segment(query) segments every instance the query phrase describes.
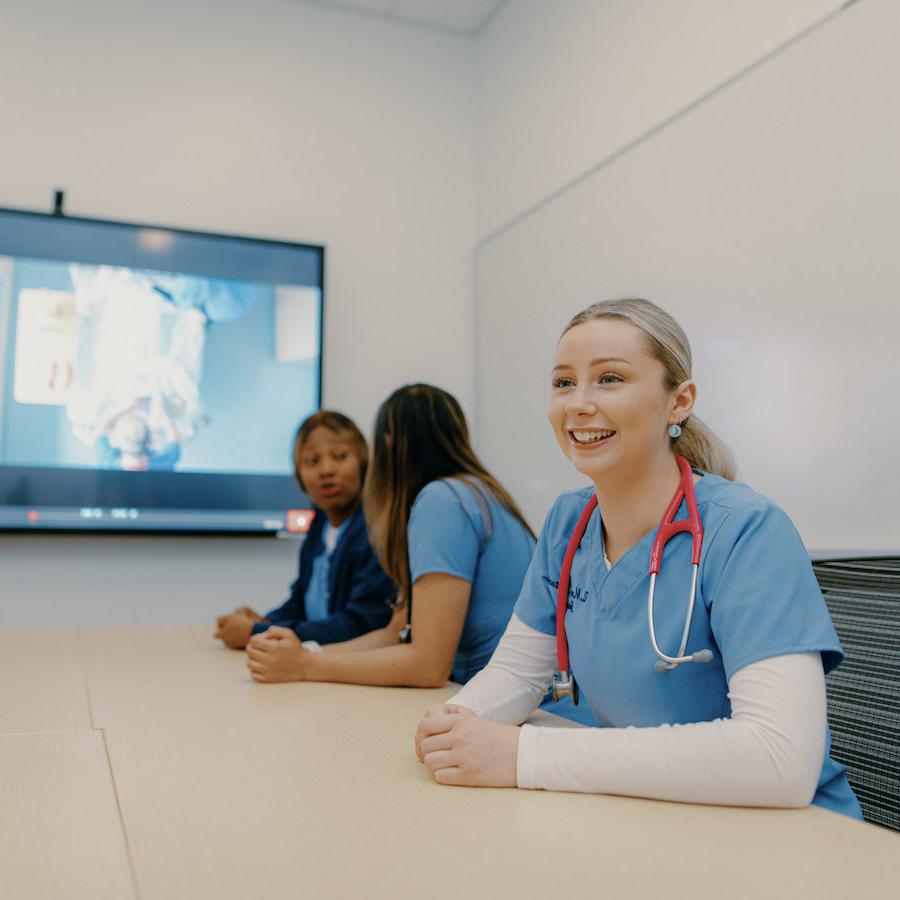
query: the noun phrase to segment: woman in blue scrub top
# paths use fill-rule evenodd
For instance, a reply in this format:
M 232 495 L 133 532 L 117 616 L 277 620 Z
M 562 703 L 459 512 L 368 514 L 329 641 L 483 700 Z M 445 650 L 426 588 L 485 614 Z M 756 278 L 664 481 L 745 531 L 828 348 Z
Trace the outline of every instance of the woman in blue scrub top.
M 332 410 L 321 410 L 305 419 L 294 437 L 293 457 L 296 479 L 315 507 L 315 516 L 299 552 L 299 571 L 286 602 L 263 615 L 246 606 L 218 618 L 215 636 L 232 649 L 243 649 L 251 637 L 275 625 L 291 629 L 299 640 L 311 646 L 345 641 L 384 626 L 391 619 L 387 603 L 396 590 L 382 569 L 370 544 L 360 500 L 368 463 L 368 450 L 364 437 L 351 419 Z
M 842 652 L 802 542 L 787 516 L 769 500 L 735 481 L 729 450 L 692 414 L 696 395 L 688 339 L 670 315 L 646 300 L 621 300 L 595 304 L 573 318 L 558 343 L 551 379 L 550 422 L 562 452 L 593 485 L 561 495 L 550 510 L 508 629 L 489 665 L 447 704 L 430 708 L 416 731 L 416 750 L 438 782 L 611 793 L 689 802 L 757 806 L 803 806 L 812 803 L 859 818 L 861 812 L 842 767 L 830 758 L 824 675 L 842 660 Z M 687 654 L 709 648 L 712 659 L 658 672 L 648 630 L 649 557 L 657 528 L 681 480 L 676 455 L 691 463 L 698 508 L 705 532 Z M 586 729 L 542 729 L 522 724 L 541 699 L 557 663 L 556 588 L 570 537 L 593 493 L 599 500 L 572 561 L 565 625 L 571 670 L 600 727 Z M 655 592 L 655 632 L 661 650 L 672 655 L 680 645 L 691 584 L 691 534 L 676 534 L 666 546 Z M 687 518 L 685 501 L 674 519 Z
M 351 641 L 322 648 L 320 653 L 305 651 L 291 631 L 272 627 L 248 643 L 248 666 L 256 681 L 331 681 L 362 684 L 431 687 L 443 686 L 449 678 L 464 684 L 487 663 L 508 621 L 533 552 L 534 537 L 511 497 L 481 463 L 471 447 L 466 422 L 460 406 L 450 394 L 433 386 L 418 384 L 397 389 L 384 403 L 376 416 L 372 457 L 364 504 L 372 542 L 386 572 L 398 586 L 400 601 L 388 626 Z

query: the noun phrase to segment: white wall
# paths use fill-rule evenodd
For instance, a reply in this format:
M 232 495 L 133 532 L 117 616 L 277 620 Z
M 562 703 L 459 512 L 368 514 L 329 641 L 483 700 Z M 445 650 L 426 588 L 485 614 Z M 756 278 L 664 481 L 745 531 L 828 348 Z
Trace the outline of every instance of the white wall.
M 856 295 L 882 305 L 899 279 L 882 265 L 897 224 L 886 211 L 897 199 L 896 114 L 896 32 L 891 0 L 863 0 L 819 29 L 814 26 L 839 9 L 837 0 L 511 0 L 475 40 L 281 0 L 48 1 L 38 4 L 0 0 L 0 205 L 47 208 L 53 186 L 66 187 L 69 212 L 328 244 L 325 401 L 346 410 L 368 428 L 378 401 L 399 382 L 432 380 L 454 391 L 470 411 L 479 406 L 477 439 L 489 462 L 539 522 L 550 498 L 571 476 L 550 445 L 542 413 L 544 344 L 574 309 L 604 294 L 644 289 L 663 301 L 668 290 L 692 321 L 703 319 L 703 263 L 721 249 L 702 243 L 737 227 L 718 274 L 734 264 L 741 303 L 765 286 L 755 276 L 797 272 L 815 287 L 824 286 L 832 312 L 841 299 L 821 261 L 855 281 Z M 0 537 L 0 626 L 199 621 L 238 603 L 276 601 L 292 575 L 296 546 L 272 540 Z M 742 160 L 759 160 L 754 177 L 791 186 L 791 167 L 805 174 L 799 196 L 810 202 L 811 231 L 845 213 L 861 230 L 849 242 L 832 226 L 821 244 L 805 243 L 801 270 L 788 255 L 761 260 L 756 243 L 773 217 L 766 192 L 727 175 Z M 721 160 L 714 153 L 718 115 L 736 129 Z M 719 191 L 743 199 L 719 222 Z M 832 191 L 829 166 L 857 173 Z M 783 137 L 756 129 L 758 120 L 791 132 Z M 759 62 L 732 90 L 717 87 Z M 712 92 L 695 117 L 678 113 Z M 523 446 L 551 454 L 539 467 Z M 504 430 L 522 427 L 511 453 Z M 847 408 L 825 413 L 839 427 Z M 804 235 L 788 221 L 785 241 Z M 858 142 L 846 139 L 847 128 L 862 127 Z M 769 61 L 771 51 L 794 38 L 796 42 Z M 766 119 L 765 96 L 772 98 L 776 115 Z M 874 212 L 881 235 L 865 230 Z
M 509 0 L 478 38 L 478 172 L 479 232 L 484 237 L 542 202 L 644 133 L 842 5 L 838 0 L 625 0 Z
M 700 413 L 734 447 L 742 477 L 786 508 L 812 550 L 870 551 L 900 549 L 900 481 L 895 477 L 900 424 L 891 411 L 900 377 L 896 348 L 900 311 L 897 303 L 900 164 L 900 7 L 891 0 L 864 0 L 829 17 L 827 4 L 789 4 L 790 14 L 773 14 L 781 4 L 741 4 L 730 20 L 714 14 L 727 4 L 608 3 L 608 20 L 591 4 L 565 4 L 572 17 L 542 22 L 545 37 L 526 62 L 509 29 L 536 28 L 540 4 L 526 23 L 518 21 L 527 4 L 511 4 L 493 23 L 481 48 L 485 98 L 521 114 L 516 123 L 492 136 L 483 156 L 494 175 L 485 179 L 483 237 L 478 251 L 477 380 L 481 448 L 489 465 L 501 473 L 536 524 L 557 492 L 580 482 L 556 449 L 543 412 L 553 343 L 570 316 L 598 298 L 647 295 L 672 311 L 693 338 Z M 625 85 L 640 83 L 640 110 L 619 110 L 607 96 L 617 91 L 609 61 L 617 58 Z M 654 38 L 661 17 L 675 7 L 686 17 L 667 44 Z M 517 150 L 524 110 L 539 147 Z M 559 61 L 566 38 L 590 33 L 577 54 Z M 510 70 L 532 71 L 521 92 L 511 91 Z M 555 104 L 564 102 L 574 115 L 566 125 Z M 536 88 L 543 71 L 556 96 Z M 645 59 L 641 36 L 647 36 L 653 53 Z M 693 84 L 673 90 L 689 74 Z M 509 153 L 506 171 L 498 157 Z
M 430 380 L 454 392 L 466 408 L 472 407 L 471 249 L 474 236 L 474 49 L 469 39 L 283 0 L 118 0 L 50 0 L 36 4 L 0 0 L 0 206 L 48 209 L 53 186 L 66 188 L 69 213 L 326 244 L 325 402 L 351 414 L 367 432 L 378 403 L 393 387 L 410 380 Z M 125 539 L 0 537 L 0 625 L 203 620 L 216 610 L 244 603 L 254 583 L 260 607 L 279 599 L 294 567 L 295 545 L 255 540 Z

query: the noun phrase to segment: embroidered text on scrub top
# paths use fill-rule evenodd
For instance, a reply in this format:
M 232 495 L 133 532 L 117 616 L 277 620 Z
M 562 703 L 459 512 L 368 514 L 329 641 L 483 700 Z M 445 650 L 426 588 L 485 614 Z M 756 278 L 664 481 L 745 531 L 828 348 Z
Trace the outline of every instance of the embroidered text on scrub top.
M 575 585 L 570 583 L 567 606 L 569 610 L 574 609 L 574 601 L 587 602 L 591 593 L 589 588 L 585 588 L 580 585 Z M 559 584 L 558 580 L 554 580 L 544 575 L 541 579 L 555 591 L 557 590 Z

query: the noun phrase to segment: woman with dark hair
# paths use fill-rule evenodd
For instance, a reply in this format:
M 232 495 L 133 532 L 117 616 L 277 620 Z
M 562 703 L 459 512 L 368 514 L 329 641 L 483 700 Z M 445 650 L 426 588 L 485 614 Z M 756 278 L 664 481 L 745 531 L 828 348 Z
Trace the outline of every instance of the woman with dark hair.
M 320 652 L 308 652 L 292 631 L 273 627 L 249 642 L 248 667 L 256 681 L 267 682 L 302 680 L 427 687 L 442 686 L 450 678 L 463 684 L 487 663 L 507 623 L 533 551 L 534 536 L 511 496 L 481 463 L 471 447 L 466 421 L 458 402 L 447 391 L 417 383 L 397 389 L 382 405 L 376 418 L 371 467 L 365 491 L 365 509 L 373 545 L 386 572 L 399 587 L 399 601 L 388 626 L 347 642 L 322 647 Z
M 380 566 L 370 544 L 360 501 L 368 463 L 368 450 L 365 439 L 353 421 L 339 412 L 322 410 L 307 418 L 300 426 L 294 439 L 293 458 L 296 479 L 313 503 L 316 513 L 299 555 L 299 574 L 290 589 L 288 600 L 262 617 L 248 606 L 218 618 L 215 636 L 234 649 L 243 649 L 253 634 L 258 634 L 275 625 L 285 628 L 309 646 L 345 641 L 386 625 L 391 616 L 386 602 L 396 591 Z

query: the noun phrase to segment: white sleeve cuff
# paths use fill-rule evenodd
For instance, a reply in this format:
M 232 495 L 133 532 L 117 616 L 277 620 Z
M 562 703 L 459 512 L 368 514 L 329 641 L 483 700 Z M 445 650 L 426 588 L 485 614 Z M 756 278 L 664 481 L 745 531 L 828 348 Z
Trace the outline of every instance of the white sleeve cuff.
M 536 763 L 539 755 L 539 728 L 534 726 L 525 724 L 521 727 L 518 745 L 517 758 L 517 787 L 525 789 L 537 789 L 542 787 L 536 767 Z

